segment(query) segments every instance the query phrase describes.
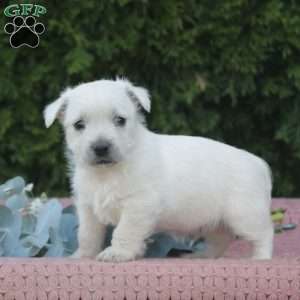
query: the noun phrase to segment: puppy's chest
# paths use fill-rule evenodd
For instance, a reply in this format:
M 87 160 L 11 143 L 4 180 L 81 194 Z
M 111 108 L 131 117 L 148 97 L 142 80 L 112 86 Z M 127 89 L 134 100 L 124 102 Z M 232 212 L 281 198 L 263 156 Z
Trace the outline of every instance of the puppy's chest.
M 121 194 L 116 187 L 108 185 L 102 184 L 104 185 L 100 185 L 95 189 L 93 197 L 93 202 L 92 204 L 94 212 L 98 217 L 100 222 L 106 224 L 117 225 L 120 219 L 122 208 L 122 198 L 123 198 Z

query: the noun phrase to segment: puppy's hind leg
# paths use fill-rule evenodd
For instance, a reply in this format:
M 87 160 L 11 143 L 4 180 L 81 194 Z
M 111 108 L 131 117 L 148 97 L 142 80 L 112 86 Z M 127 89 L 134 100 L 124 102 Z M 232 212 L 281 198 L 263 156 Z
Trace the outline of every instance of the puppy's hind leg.
M 253 212 L 250 211 L 243 217 L 236 218 L 231 220 L 231 227 L 235 234 L 242 238 L 251 242 L 253 246 L 253 252 L 252 259 L 272 259 L 274 229 L 269 210 L 266 209 L 264 212 L 256 210 Z
M 259 234 L 256 235 L 256 239 L 252 241 L 254 249 L 252 258 L 255 259 L 270 259 L 272 258 L 273 246 L 273 240 L 274 230 L 272 225 L 270 226 L 269 226 Z

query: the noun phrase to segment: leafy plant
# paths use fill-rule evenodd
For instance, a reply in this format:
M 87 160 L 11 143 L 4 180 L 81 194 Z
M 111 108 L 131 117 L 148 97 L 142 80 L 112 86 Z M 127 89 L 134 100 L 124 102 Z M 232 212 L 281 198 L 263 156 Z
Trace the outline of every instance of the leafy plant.
M 71 206 L 64 208 L 61 202 L 57 199 L 48 199 L 44 194 L 39 198 L 30 198 L 29 195 L 33 185 L 25 186 L 25 180 L 21 177 L 16 177 L 0 185 L 0 199 L 4 202 L 0 206 L 0 256 L 28 256 L 32 257 L 39 256 L 67 256 L 74 252 L 77 247 L 76 231 L 78 223 L 74 208 Z

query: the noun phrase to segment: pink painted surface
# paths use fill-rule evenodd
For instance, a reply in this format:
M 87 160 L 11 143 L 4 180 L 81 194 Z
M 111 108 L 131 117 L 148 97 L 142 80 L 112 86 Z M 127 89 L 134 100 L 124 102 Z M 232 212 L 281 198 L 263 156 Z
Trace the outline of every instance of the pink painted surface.
M 141 299 L 145 300 L 160 299 L 183 299 L 188 300 L 209 299 L 213 300 L 236 299 L 262 299 L 295 300 L 300 298 L 300 227 L 292 231 L 276 235 L 275 242 L 275 258 L 268 261 L 252 261 L 248 259 L 234 259 L 226 258 L 214 260 L 160 259 L 149 259 L 119 264 L 102 263 L 91 260 L 52 259 L 41 258 L 29 259 L 0 258 L 0 299 L 71 299 L 75 300 L 96 299 L 108 299 L 125 300 Z M 280 207 L 287 208 L 286 222 L 293 222 L 299 224 L 300 214 L 300 200 L 274 200 L 274 207 Z M 249 250 L 247 243 L 239 241 L 233 244 L 227 255 L 235 257 L 245 256 Z

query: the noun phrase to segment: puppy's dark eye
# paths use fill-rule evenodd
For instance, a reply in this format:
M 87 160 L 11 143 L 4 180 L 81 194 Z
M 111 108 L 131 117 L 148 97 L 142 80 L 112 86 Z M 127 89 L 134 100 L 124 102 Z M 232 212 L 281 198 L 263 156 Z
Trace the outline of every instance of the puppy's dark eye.
M 78 131 L 80 131 L 84 129 L 85 128 L 85 124 L 83 120 L 79 120 L 73 124 L 74 128 Z
M 121 127 L 125 126 L 126 122 L 126 118 L 119 116 L 118 115 L 115 119 L 115 124 L 120 127 Z

